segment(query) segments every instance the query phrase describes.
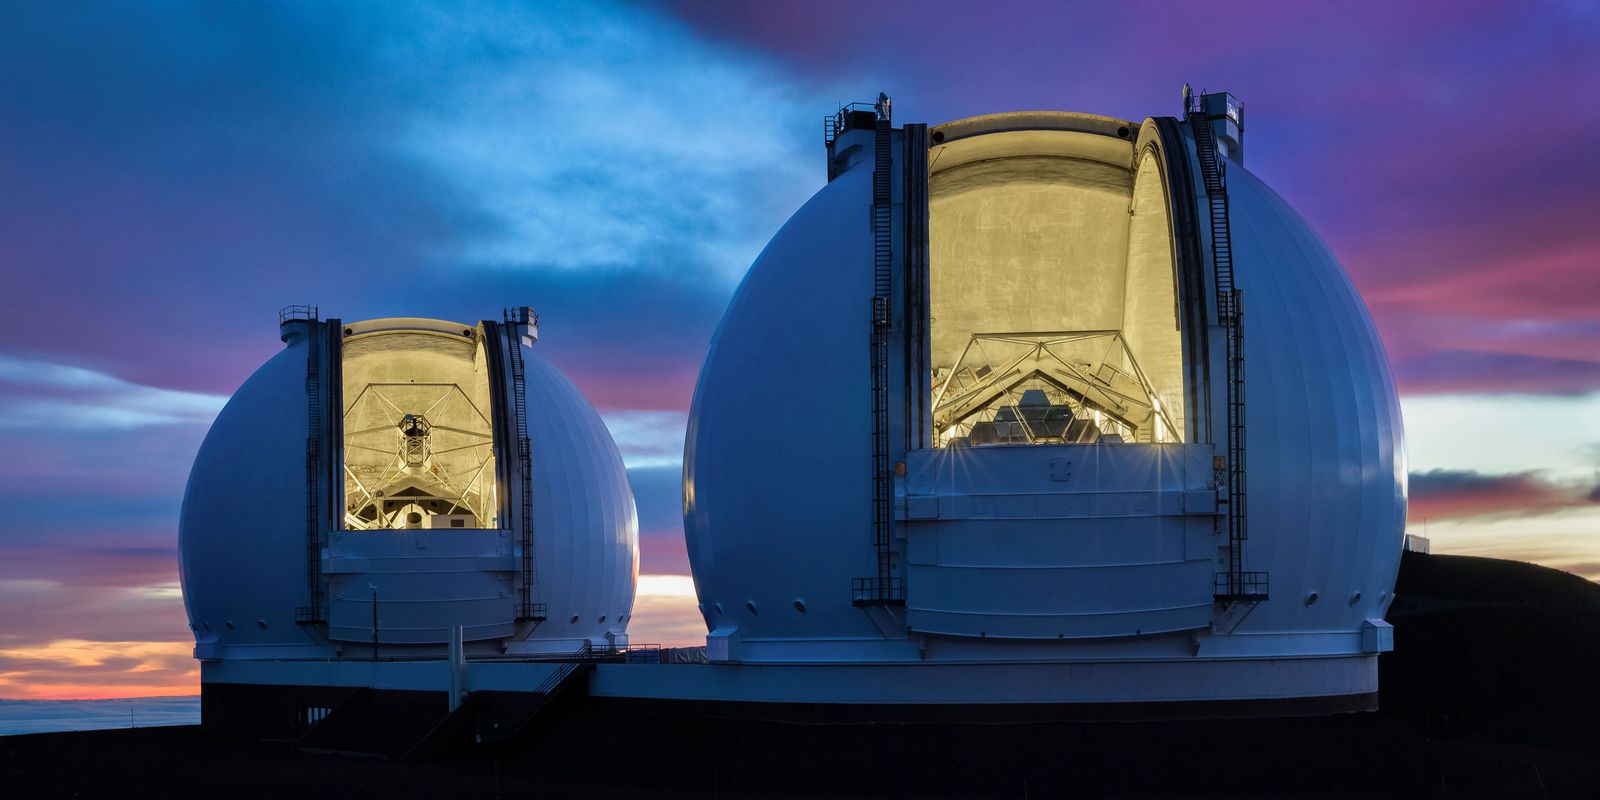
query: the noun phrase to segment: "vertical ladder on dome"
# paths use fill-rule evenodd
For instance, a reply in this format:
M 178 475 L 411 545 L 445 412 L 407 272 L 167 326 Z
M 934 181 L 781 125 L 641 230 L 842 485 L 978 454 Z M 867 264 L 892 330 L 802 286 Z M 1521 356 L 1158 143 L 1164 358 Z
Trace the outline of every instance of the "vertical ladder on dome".
M 872 179 L 872 221 L 874 245 L 874 280 L 871 304 L 871 368 L 873 508 L 873 541 L 877 571 L 873 577 L 853 580 L 852 595 L 855 605 L 887 605 L 903 603 L 903 590 L 894 572 L 892 541 L 893 507 L 893 478 L 889 448 L 889 341 L 893 323 L 893 248 L 891 175 L 893 170 L 891 100 L 881 92 L 875 105 L 874 153 L 875 157 Z
M 1185 110 L 1194 135 L 1207 201 L 1219 324 L 1225 329 L 1226 409 L 1227 426 L 1225 464 L 1227 495 L 1228 559 L 1227 571 L 1216 575 L 1213 592 L 1218 600 L 1229 602 L 1251 602 L 1267 600 L 1268 578 L 1265 572 L 1245 570 L 1243 552 L 1248 537 L 1246 495 L 1246 431 L 1243 335 L 1242 292 L 1235 287 L 1231 245 L 1231 231 L 1225 166 L 1220 162 L 1210 116 L 1205 108 L 1205 95 L 1199 95 Z
M 509 354 L 510 377 L 512 385 L 514 422 L 519 473 L 520 515 L 519 519 L 520 579 L 517 620 L 541 622 L 545 619 L 544 605 L 535 602 L 535 576 L 531 476 L 531 446 L 527 425 L 527 410 L 525 366 L 521 351 L 521 326 L 534 324 L 530 309 L 520 307 L 503 311 L 504 328 Z
M 319 330 L 319 314 L 316 306 L 305 306 L 288 312 L 303 316 L 307 323 L 307 368 L 305 382 L 308 407 L 308 435 L 306 441 L 306 524 L 305 528 L 308 596 L 308 606 L 296 609 L 296 624 L 316 624 L 323 621 L 321 589 L 321 556 L 319 522 L 320 511 L 318 477 L 321 460 L 322 407 L 323 403 L 322 368 L 325 331 Z

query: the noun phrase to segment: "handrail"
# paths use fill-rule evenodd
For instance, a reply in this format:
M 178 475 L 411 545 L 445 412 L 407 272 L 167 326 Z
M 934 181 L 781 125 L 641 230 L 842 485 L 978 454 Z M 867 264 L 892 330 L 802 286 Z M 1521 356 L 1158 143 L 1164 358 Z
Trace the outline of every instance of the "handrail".
M 572 655 L 572 660 L 563 662 L 549 677 L 535 688 L 535 693 L 547 695 L 554 691 L 580 667 L 590 660 L 592 652 L 592 644 L 586 640 Z
M 310 304 L 296 304 L 283 307 L 278 313 L 278 320 L 280 325 L 293 321 L 309 321 L 314 322 L 319 320 L 319 306 Z
M 878 103 L 852 102 L 842 106 L 833 114 L 824 117 L 824 145 L 829 147 L 846 128 L 851 112 L 871 112 L 876 115 L 880 113 Z

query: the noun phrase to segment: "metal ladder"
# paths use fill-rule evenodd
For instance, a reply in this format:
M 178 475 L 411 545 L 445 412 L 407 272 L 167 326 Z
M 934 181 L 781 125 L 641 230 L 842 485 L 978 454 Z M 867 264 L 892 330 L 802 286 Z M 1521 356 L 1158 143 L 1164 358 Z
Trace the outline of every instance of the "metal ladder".
M 1231 242 L 1230 214 L 1225 165 L 1220 162 L 1209 115 L 1205 112 L 1203 94 L 1186 111 L 1194 136 L 1207 200 L 1219 324 L 1225 329 L 1227 446 L 1225 470 L 1227 488 L 1228 570 L 1215 576 L 1214 594 L 1221 601 L 1258 601 L 1267 599 L 1267 573 L 1244 570 L 1243 551 L 1247 538 L 1245 371 L 1243 341 L 1242 291 L 1235 287 Z
M 874 242 L 874 292 L 871 302 L 871 382 L 873 503 L 873 542 L 876 560 L 876 576 L 854 580 L 853 602 L 858 605 L 895 604 L 903 602 L 903 593 L 894 574 L 892 542 L 893 504 L 893 477 L 889 449 L 889 341 L 893 323 L 892 299 L 893 287 L 892 194 L 891 187 L 893 134 L 890 99 L 881 92 L 875 105 L 875 160 L 872 181 L 872 222 Z
M 321 379 L 325 330 L 321 331 L 316 307 L 310 307 L 308 311 L 307 332 L 308 352 L 305 384 L 308 406 L 308 435 L 306 441 L 306 550 L 309 605 L 296 611 L 296 624 L 316 624 L 323 621 L 321 590 L 321 574 L 318 473 L 321 465 L 320 445 L 322 425 L 323 388 Z
M 519 326 L 530 324 L 526 309 L 505 309 L 503 314 L 509 357 L 513 397 L 513 407 L 520 480 L 520 515 L 519 528 L 520 568 L 520 587 L 517 621 L 541 621 L 545 620 L 544 605 L 534 602 L 535 578 L 531 475 L 531 447 L 527 426 L 527 408 L 524 360 L 522 356 Z

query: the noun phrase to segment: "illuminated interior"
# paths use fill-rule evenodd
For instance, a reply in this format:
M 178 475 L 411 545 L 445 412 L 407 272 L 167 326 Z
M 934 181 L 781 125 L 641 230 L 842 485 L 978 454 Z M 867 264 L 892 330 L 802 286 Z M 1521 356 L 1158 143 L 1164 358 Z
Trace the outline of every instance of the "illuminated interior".
M 1108 135 L 1070 130 L 1013 130 L 956 138 L 930 151 L 930 329 L 934 428 L 937 445 L 1145 443 L 1183 440 L 1185 420 L 1181 346 L 1166 188 L 1154 153 L 1137 154 L 1128 127 L 1117 137 L 1115 120 L 1059 114 L 1060 127 L 1106 128 Z
M 484 351 L 475 327 L 428 320 L 379 320 L 350 327 L 342 345 L 345 526 L 352 530 L 440 528 L 497 528 L 498 501 L 489 384 Z

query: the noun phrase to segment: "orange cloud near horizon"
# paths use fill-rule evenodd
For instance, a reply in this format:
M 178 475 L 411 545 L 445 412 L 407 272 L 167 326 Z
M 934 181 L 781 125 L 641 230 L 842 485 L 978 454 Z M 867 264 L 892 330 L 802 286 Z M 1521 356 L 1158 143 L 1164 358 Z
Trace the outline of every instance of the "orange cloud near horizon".
M 0 698 L 31 700 L 83 700 L 162 696 L 186 696 L 199 694 L 199 665 L 192 660 L 192 644 L 186 641 L 94 641 L 78 639 L 58 639 L 41 644 L 0 648 Z
M 193 643 L 189 641 L 99 641 L 63 637 L 43 642 L 0 646 L 0 700 L 93 700 L 167 696 L 194 696 L 200 693 L 200 668 L 192 656 Z M 633 641 L 671 646 L 696 646 L 704 643 L 705 630 L 700 621 L 692 579 L 685 575 L 648 575 L 639 575 L 639 587 L 629 631 Z M 182 602 L 174 593 L 170 599 L 175 603 Z

